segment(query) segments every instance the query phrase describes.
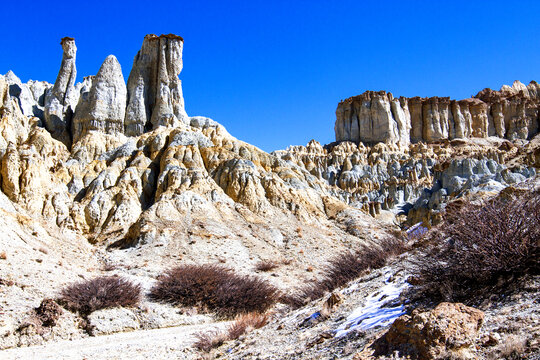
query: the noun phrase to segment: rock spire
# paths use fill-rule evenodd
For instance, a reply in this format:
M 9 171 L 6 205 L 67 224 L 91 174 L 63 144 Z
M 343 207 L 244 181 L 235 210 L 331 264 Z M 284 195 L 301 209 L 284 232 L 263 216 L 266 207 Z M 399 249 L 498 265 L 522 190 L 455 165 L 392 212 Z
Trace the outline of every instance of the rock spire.
M 72 127 L 73 141 L 75 142 L 86 133 L 91 130 L 101 131 L 108 134 L 116 134 L 124 132 L 124 123 L 127 92 L 126 85 L 122 73 L 121 66 L 114 55 L 109 55 L 104 61 L 95 77 L 86 79 L 87 84 L 86 89 L 90 83 L 89 90 L 85 90 L 85 85 L 80 93 L 82 93 L 76 109 Z
M 151 34 L 145 36 L 142 47 L 135 57 L 127 85 L 128 95 L 125 122 L 125 134 L 129 136 L 136 136 L 141 134 L 146 130 L 155 128 L 159 126 L 175 126 L 182 122 L 188 122 L 188 118 L 184 108 L 184 101 L 181 86 L 181 82 L 178 77 L 182 69 L 182 60 L 183 38 L 172 34 L 158 36 Z
M 44 118 L 46 127 L 52 134 L 52 136 L 68 145 L 71 141 L 71 137 L 69 131 L 70 124 L 74 109 L 78 99 L 78 95 L 74 86 L 76 78 L 76 52 L 77 50 L 74 39 L 69 37 L 64 37 L 61 41 L 63 52 L 63 56 L 60 70 L 53 88 L 47 93 L 45 101 L 45 109 Z

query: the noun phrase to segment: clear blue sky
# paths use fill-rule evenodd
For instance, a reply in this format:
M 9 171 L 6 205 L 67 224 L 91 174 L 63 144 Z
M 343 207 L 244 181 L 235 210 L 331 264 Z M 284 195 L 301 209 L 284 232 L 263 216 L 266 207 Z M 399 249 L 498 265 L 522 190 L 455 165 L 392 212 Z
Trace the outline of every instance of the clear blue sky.
M 78 50 L 77 59 L 78 79 L 96 73 L 107 55 L 114 54 L 120 60 L 126 81 L 134 58 L 146 33 L 174 33 L 184 37 L 184 69 L 181 76 L 188 115 L 208 116 L 223 124 L 233 136 L 270 151 L 294 144 L 306 144 L 311 138 L 326 144 L 334 140 L 335 109 L 339 100 L 370 90 L 388 90 L 395 95 L 469 97 L 485 87 L 497 88 L 518 79 L 525 83 L 540 79 L 540 1 L 351 1 L 293 0 L 256 1 L 172 1 L 168 4 L 162 1 L 98 1 L 72 2 L 15 0 L 2 3 L 0 74 L 12 69 L 23 81 L 31 79 L 55 82 L 62 55 L 59 39 L 64 36 L 75 37 Z

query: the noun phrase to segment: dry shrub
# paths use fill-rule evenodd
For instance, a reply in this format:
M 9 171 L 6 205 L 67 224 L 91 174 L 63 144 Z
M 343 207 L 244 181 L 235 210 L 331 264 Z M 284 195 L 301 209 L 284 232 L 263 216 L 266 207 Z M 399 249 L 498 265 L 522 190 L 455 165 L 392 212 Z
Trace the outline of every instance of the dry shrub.
M 268 315 L 255 312 L 252 313 L 244 314 L 237 316 L 236 320 L 224 331 L 215 330 L 210 332 L 197 334 L 197 340 L 194 346 L 198 349 L 207 352 L 214 348 L 221 346 L 224 342 L 238 339 L 242 335 L 255 329 L 260 328 L 267 324 L 269 319 Z
M 331 292 L 335 289 L 345 285 L 349 282 L 357 278 L 369 269 L 377 269 L 383 267 L 389 258 L 393 257 L 406 251 L 406 245 L 402 240 L 395 238 L 385 238 L 379 244 L 381 248 L 366 248 L 355 252 L 349 251 L 344 252 L 331 259 L 325 267 L 321 278 L 313 282 L 307 284 L 300 288 L 296 294 L 282 296 L 281 301 L 294 307 L 299 307 L 310 301 L 323 297 L 327 292 Z
M 97 310 L 122 306 L 127 307 L 136 305 L 140 301 L 141 295 L 141 287 L 127 280 L 117 276 L 103 276 L 91 280 L 75 283 L 62 290 L 59 297 L 58 302 L 69 310 L 73 311 L 85 316 Z
M 496 351 L 492 355 L 491 359 L 495 359 L 518 360 L 523 359 L 526 352 L 527 351 L 526 347 L 526 340 L 522 337 L 515 335 L 508 335 L 501 344 L 497 346 Z
M 471 302 L 489 297 L 493 294 L 502 292 L 513 284 L 519 284 L 517 280 L 528 274 L 540 274 L 540 191 L 536 190 L 514 199 L 506 200 L 498 198 L 479 205 L 467 204 L 451 214 L 447 212 L 445 220 L 437 229 L 429 234 L 430 241 L 436 244 L 416 264 L 417 274 L 421 285 L 419 289 L 421 294 L 435 300 Z
M 7 255 L 5 251 L 1 251 L 3 252 L 0 252 L 0 258 L 1 260 L 5 260 L 7 259 Z
M 255 329 L 258 329 L 264 326 L 268 323 L 269 317 L 267 314 L 263 314 L 254 312 L 252 313 L 244 314 L 237 317 L 235 321 L 228 329 L 228 340 L 233 340 L 238 339 L 242 335 Z
M 39 307 L 34 310 L 38 318 L 41 322 L 43 326 L 52 327 L 56 325 L 56 321 L 59 319 L 63 312 L 60 306 L 52 299 L 44 299 L 41 303 Z
M 278 267 L 278 264 L 273 261 L 269 260 L 262 260 L 256 264 L 255 268 L 257 271 L 261 271 L 265 272 L 270 271 Z
M 278 290 L 267 281 L 257 277 L 235 274 L 232 270 L 219 265 L 208 264 L 204 265 L 182 265 L 169 271 L 159 278 L 157 284 L 150 290 L 149 298 L 155 301 L 170 303 L 174 305 L 193 306 L 206 310 L 213 311 L 224 317 L 233 317 L 239 314 L 256 311 L 263 312 L 275 303 L 278 297 Z
M 222 345 L 227 339 L 227 333 L 219 330 L 215 330 L 208 332 L 204 333 L 200 333 L 196 335 L 197 339 L 193 346 L 198 349 L 202 351 L 207 352 Z

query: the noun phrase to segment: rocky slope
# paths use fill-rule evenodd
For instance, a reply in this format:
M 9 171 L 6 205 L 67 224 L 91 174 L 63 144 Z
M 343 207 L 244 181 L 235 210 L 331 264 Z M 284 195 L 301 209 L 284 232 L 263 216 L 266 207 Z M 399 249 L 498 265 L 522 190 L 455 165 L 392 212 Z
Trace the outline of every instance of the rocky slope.
M 253 273 L 257 262 L 271 260 L 279 265 L 271 274 L 260 273 L 286 293 L 298 284 L 317 277 L 325 260 L 344 250 L 377 245 L 380 240 L 403 227 L 423 222 L 425 227 L 438 222 L 447 203 L 459 197 L 493 195 L 510 185 L 535 177 L 540 163 L 540 137 L 538 133 L 538 86 L 533 82 L 527 88 L 517 83 L 498 92 L 484 90 L 474 99 L 457 102 L 442 98 L 422 99 L 394 99 L 391 94 L 369 92 L 339 103 L 336 122 L 336 142 L 323 146 L 314 140 L 305 146 L 295 146 L 269 154 L 230 135 L 222 125 L 206 117 L 186 115 L 181 85 L 183 39 L 175 35 L 146 35 L 126 83 L 116 57 L 108 55 L 95 76 L 88 76 L 76 84 L 76 47 L 74 38 L 62 38 L 63 58 L 55 85 L 36 81 L 22 82 L 11 72 L 0 78 L 0 202 L 4 232 L 0 235 L 0 348 L 37 344 L 51 340 L 88 337 L 73 314 L 65 312 L 58 328 L 44 333 L 27 319 L 44 297 L 55 297 L 63 286 L 77 279 L 112 273 L 129 277 L 148 290 L 162 271 L 181 263 L 223 263 L 243 273 Z M 140 308 L 99 311 L 90 319 L 95 335 L 212 322 L 209 316 L 179 314 L 174 308 L 144 301 Z

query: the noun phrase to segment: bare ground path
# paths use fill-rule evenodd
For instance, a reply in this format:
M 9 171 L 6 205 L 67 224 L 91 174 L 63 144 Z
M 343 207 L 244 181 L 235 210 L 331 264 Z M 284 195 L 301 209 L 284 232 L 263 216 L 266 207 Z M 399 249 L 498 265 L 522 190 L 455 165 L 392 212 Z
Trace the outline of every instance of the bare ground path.
M 52 342 L 44 345 L 9 349 L 0 351 L 0 359 L 34 359 L 38 360 L 45 359 L 122 359 L 188 359 L 199 358 L 191 347 L 196 340 L 197 333 L 225 327 L 229 322 L 220 323 L 182 326 L 149 330 L 144 330 L 73 340 L 65 340 L 57 342 Z

